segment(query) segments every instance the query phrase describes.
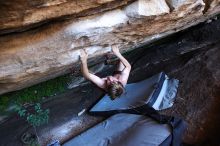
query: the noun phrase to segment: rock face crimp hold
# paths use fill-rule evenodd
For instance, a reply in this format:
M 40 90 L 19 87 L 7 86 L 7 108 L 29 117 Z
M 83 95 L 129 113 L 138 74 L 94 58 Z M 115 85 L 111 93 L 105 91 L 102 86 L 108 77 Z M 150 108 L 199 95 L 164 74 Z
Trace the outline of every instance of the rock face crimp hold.
M 139 0 L 135 1 L 130 0 L 118 1 L 114 0 L 80 1 L 69 2 L 64 0 L 32 2 L 29 1 L 22 5 L 17 1 L 13 1 L 1 2 L 4 9 L 1 9 L 0 32 L 1 33 L 0 40 L 0 94 L 24 88 L 56 77 L 68 73 L 70 68 L 79 63 L 79 57 L 80 49 L 85 49 L 88 53 L 92 61 L 96 62 L 98 57 L 111 50 L 110 45 L 117 44 L 122 51 L 127 51 L 146 44 L 165 36 L 192 26 L 206 20 L 211 17 L 220 13 L 220 0 L 205 1 L 199 0 Z M 54 19 L 63 21 L 49 21 Z M 46 25 L 37 25 L 48 22 Z

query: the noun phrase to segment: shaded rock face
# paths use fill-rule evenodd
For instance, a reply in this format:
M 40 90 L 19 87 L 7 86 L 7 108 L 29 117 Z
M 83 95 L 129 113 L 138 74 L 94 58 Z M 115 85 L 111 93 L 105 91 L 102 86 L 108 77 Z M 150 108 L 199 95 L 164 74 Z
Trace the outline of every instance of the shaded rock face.
M 218 135 L 215 129 L 220 129 L 219 125 L 220 119 L 218 115 L 219 105 L 220 99 L 219 101 L 220 93 L 219 95 L 220 83 L 220 76 L 219 69 L 220 71 L 220 66 L 216 63 L 220 61 L 220 51 L 219 45 L 214 47 L 210 50 L 202 53 L 190 61 L 185 65 L 181 71 L 181 73 L 177 71 L 173 73 L 177 78 L 181 78 L 182 84 L 180 84 L 180 89 L 178 95 L 178 102 L 175 111 L 171 114 L 177 114 L 183 116 L 189 124 L 188 125 L 187 132 L 185 135 L 185 142 L 193 144 L 196 143 L 199 145 L 215 145 L 219 143 Z
M 55 1 L 25 1 L 22 3 L 14 1 L 13 7 L 9 7 L 12 3 L 9 1 L 1 2 L 2 12 L 1 17 L 0 30 L 3 35 L 0 36 L 0 90 L 0 94 L 24 88 L 70 72 L 69 69 L 73 66 L 77 66 L 79 61 L 79 53 L 80 49 L 85 49 L 89 55 L 90 61 L 98 63 L 99 59 L 102 55 L 111 50 L 110 45 L 117 44 L 122 51 L 127 51 L 141 46 L 165 36 L 201 22 L 214 15 L 219 13 L 219 0 L 213 0 L 205 3 L 201 0 L 185 0 L 181 1 L 175 0 L 157 0 L 119 1 L 110 0 L 84 1 L 65 1 L 57 0 Z M 27 27 L 35 27 L 36 24 L 43 23 L 48 20 L 53 19 L 60 19 L 68 15 L 69 20 L 64 20 L 51 23 L 24 32 L 5 34 L 17 30 L 22 30 Z

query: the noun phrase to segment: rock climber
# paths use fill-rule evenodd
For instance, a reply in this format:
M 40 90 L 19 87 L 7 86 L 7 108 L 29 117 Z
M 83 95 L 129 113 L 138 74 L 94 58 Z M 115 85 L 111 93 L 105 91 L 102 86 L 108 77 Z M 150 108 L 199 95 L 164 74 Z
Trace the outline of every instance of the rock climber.
M 116 72 L 115 70 L 112 76 L 108 76 L 104 78 L 101 78 L 89 72 L 89 70 L 87 65 L 87 61 L 88 55 L 86 51 L 85 50 L 81 50 L 80 55 L 80 59 L 82 63 L 81 68 L 82 73 L 84 77 L 92 82 L 100 88 L 102 89 L 113 99 L 120 97 L 125 90 L 125 86 L 127 83 L 131 68 L 131 66 L 130 64 L 121 54 L 118 47 L 115 45 L 112 46 L 112 51 L 114 55 L 115 55 L 119 58 L 119 62 L 118 64 Z

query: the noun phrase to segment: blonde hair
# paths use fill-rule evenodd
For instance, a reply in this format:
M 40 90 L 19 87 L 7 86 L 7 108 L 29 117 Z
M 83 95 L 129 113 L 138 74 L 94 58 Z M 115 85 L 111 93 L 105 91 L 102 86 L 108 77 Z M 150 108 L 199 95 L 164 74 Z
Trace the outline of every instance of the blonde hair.
M 116 98 L 121 96 L 125 90 L 124 87 L 121 82 L 117 82 L 115 83 L 111 83 L 113 84 L 109 85 L 108 89 L 108 93 L 112 100 L 116 99 Z

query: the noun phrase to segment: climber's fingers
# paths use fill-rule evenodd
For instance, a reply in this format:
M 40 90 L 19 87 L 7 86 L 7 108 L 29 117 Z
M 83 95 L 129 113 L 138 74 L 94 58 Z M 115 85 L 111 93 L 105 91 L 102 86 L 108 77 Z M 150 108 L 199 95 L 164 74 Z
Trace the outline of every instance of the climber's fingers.
M 80 52 L 80 57 L 81 61 L 86 60 L 88 56 L 88 54 L 85 50 L 81 49 Z
M 119 49 L 117 45 L 112 45 L 111 47 L 112 49 L 112 51 L 114 54 L 117 53 L 115 54 L 119 53 Z

